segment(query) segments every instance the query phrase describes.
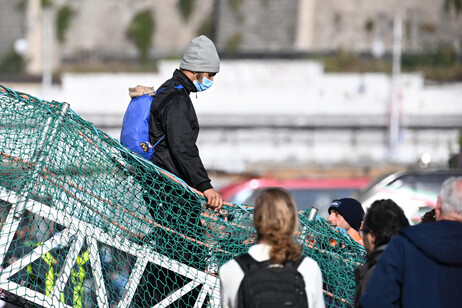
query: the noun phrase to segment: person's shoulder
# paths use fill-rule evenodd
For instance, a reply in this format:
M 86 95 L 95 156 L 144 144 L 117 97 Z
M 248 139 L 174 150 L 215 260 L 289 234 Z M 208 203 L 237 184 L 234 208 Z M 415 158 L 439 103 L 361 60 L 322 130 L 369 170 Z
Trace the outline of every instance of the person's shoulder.
M 237 262 L 234 258 L 232 259 L 231 259 L 222 265 L 221 268 L 225 268 L 232 267 L 239 264 Z
M 390 241 L 387 245 L 383 252 L 395 249 L 402 246 L 407 244 L 408 242 L 409 244 L 409 239 L 404 235 L 402 233 L 398 233 L 398 234 L 392 237 Z
M 305 284 L 305 285 L 310 286 L 309 288 L 313 290 L 322 285 L 322 281 L 323 279 L 321 270 L 317 262 L 313 259 L 305 256 L 303 260 L 298 267 L 297 270 L 302 276 L 304 280 Z
M 242 269 L 235 259 L 231 259 L 220 267 L 219 270 L 219 278 L 224 282 L 233 280 L 237 279 L 241 279 L 244 275 L 244 273 Z
M 303 258 L 302 262 L 300 263 L 299 268 L 304 267 L 315 267 L 319 268 L 318 264 L 315 260 L 310 257 L 306 256 L 301 257 Z
M 192 107 L 192 103 L 189 97 L 185 94 L 181 93 L 182 90 L 175 89 L 171 90 L 169 88 L 169 92 L 163 93 L 163 97 L 159 98 L 161 102 L 159 107 L 163 112 L 170 113 L 189 113 Z
M 184 104 L 186 101 L 187 105 L 192 104 L 192 102 L 189 96 L 186 91 L 182 88 L 170 87 L 167 92 L 169 96 L 169 100 L 176 103 L 180 103 Z
M 403 255 L 410 247 L 414 246 L 410 240 L 405 236 L 401 234 L 396 234 L 398 235 L 393 236 L 390 241 L 387 245 L 385 250 L 381 253 L 379 258 L 376 264 L 383 263 L 395 262 L 399 259 L 400 261 Z
M 313 274 L 317 273 L 321 275 L 321 270 L 317 262 L 313 259 L 309 257 L 305 256 L 304 256 L 302 261 L 298 267 L 297 270 L 299 272 L 305 277 L 306 276 L 313 276 Z
M 231 259 L 220 267 L 219 271 L 219 275 L 222 276 L 222 274 L 225 275 L 228 273 L 231 273 L 237 270 L 241 270 L 240 266 L 235 259 Z

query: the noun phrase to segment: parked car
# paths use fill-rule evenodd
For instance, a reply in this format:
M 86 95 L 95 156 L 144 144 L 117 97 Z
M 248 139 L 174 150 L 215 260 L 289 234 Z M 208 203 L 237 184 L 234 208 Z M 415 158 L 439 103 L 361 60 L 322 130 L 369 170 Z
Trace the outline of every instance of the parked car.
M 384 175 L 371 182 L 368 186 L 356 193 L 354 197 L 360 201 L 365 209 L 371 205 L 375 200 L 382 199 L 393 199 L 398 205 L 402 207 L 406 215 L 412 224 L 419 223 L 422 215 L 436 207 L 437 197 L 442 184 L 448 177 L 455 176 L 462 176 L 462 169 L 418 170 L 411 170 L 401 171 Z
M 327 218 L 328 214 L 327 212 L 332 200 L 345 197 L 350 197 L 354 193 L 368 184 L 371 179 L 365 178 L 326 178 L 314 179 L 310 178 L 298 179 L 253 178 L 251 178 L 223 187 L 220 191 L 225 201 L 241 204 L 254 205 L 259 194 L 264 188 L 271 187 L 283 187 L 290 191 L 296 202 L 299 210 L 305 210 L 314 207 L 318 208 L 318 212 L 321 217 Z

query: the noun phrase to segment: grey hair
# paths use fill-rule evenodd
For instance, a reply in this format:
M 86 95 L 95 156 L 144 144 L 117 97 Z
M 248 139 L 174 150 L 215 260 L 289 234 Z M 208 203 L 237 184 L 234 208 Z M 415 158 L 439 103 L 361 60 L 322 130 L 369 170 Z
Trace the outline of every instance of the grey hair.
M 441 189 L 439 194 L 440 198 L 441 209 L 443 213 L 455 212 L 462 215 L 462 177 L 450 177 L 443 182 Z

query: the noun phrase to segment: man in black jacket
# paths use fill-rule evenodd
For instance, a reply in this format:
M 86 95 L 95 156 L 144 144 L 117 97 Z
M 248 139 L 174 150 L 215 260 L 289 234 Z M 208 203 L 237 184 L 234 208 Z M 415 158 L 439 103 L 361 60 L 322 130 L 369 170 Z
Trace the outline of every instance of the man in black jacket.
M 196 143 L 199 131 L 199 125 L 195 110 L 189 95 L 192 92 L 204 91 L 212 85 L 215 74 L 219 72 L 220 66 L 220 60 L 213 42 L 203 35 L 193 39 L 184 54 L 183 60 L 180 65 L 180 69 L 175 70 L 173 77 L 160 86 L 151 106 L 151 114 L 149 124 L 150 143 L 155 144 L 160 140 L 151 161 L 156 165 L 172 173 L 182 179 L 189 185 L 203 193 L 206 198 L 209 207 L 219 210 L 223 204 L 222 196 L 212 187 L 210 179 L 202 163 Z
M 203 193 L 207 201 L 206 206 L 218 212 L 223 205 L 223 198 L 213 187 L 201 160 L 196 143 L 199 131 L 198 119 L 190 97 L 190 93 L 203 91 L 212 86 L 215 74 L 219 72 L 220 60 L 213 42 L 205 36 L 195 37 L 186 50 L 179 69 L 175 70 L 172 78 L 163 83 L 157 90 L 152 102 L 149 123 L 149 131 L 150 143 L 155 145 L 155 151 L 151 161 L 156 165 L 180 178 L 190 186 Z M 207 249 L 204 245 L 206 229 L 200 225 L 202 209 L 192 198 L 189 192 L 167 185 L 162 181 L 158 181 L 155 173 L 141 179 L 145 190 L 143 197 L 148 205 L 149 212 L 157 225 L 147 239 L 157 251 L 171 259 L 203 271 L 207 266 Z M 153 306 L 187 283 L 186 278 L 164 267 L 150 264 L 137 291 L 135 302 L 144 307 Z M 192 307 L 197 297 L 188 293 L 174 303 L 180 307 Z

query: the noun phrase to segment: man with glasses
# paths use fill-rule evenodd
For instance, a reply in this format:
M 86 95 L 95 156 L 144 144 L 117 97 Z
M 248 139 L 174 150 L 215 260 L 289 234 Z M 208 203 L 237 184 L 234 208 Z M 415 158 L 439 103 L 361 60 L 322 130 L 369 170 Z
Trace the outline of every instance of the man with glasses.
M 396 235 L 404 227 L 409 226 L 409 222 L 405 215 L 403 210 L 392 199 L 383 199 L 374 201 L 368 209 L 364 219 L 362 227 L 359 232 L 364 242 L 364 246 L 367 253 L 367 260 L 365 264 L 358 266 L 355 270 L 356 287 L 354 301 L 355 307 L 359 307 L 359 300 L 366 289 L 370 278 L 379 259 L 392 237 Z
M 453 307 L 461 307 L 462 303 L 462 188 L 462 177 L 451 177 L 442 184 L 435 211 L 436 222 L 426 223 L 404 228 L 391 240 L 377 264 L 364 294 L 360 301 L 361 306 L 365 308 L 372 307 L 376 308 L 387 307 L 430 307 L 434 308 Z

